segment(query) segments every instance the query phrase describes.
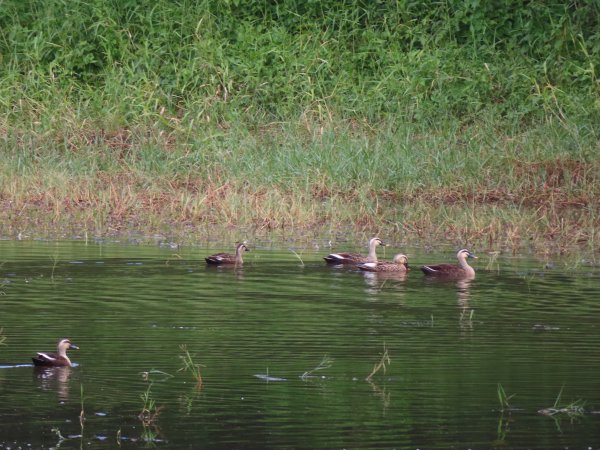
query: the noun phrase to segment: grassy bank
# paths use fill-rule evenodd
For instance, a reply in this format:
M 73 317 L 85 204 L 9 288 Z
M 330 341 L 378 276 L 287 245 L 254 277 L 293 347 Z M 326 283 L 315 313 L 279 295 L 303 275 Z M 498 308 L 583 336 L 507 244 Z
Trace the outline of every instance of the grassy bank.
M 258 233 L 316 234 L 336 237 L 338 233 L 375 232 L 413 243 L 446 242 L 520 251 L 527 248 L 542 252 L 597 251 L 599 243 L 600 162 L 596 156 L 598 138 L 586 129 L 544 126 L 511 136 L 497 134 L 486 120 L 468 127 L 446 123 L 441 127 L 387 126 L 382 130 L 356 129 L 354 123 L 306 127 L 297 124 L 277 124 L 254 132 L 213 129 L 210 135 L 182 135 L 128 129 L 115 133 L 81 129 L 78 134 L 18 135 L 13 131 L 6 133 L 1 143 L 4 158 L 0 164 L 3 236 L 24 233 L 106 234 L 133 231 L 146 233 L 167 232 L 177 236 L 221 228 L 251 235 Z
M 460 2 L 364 2 L 353 0 L 323 2 L 241 2 L 236 1 L 72 2 L 56 0 L 41 2 L 6 1 L 0 11 L 0 203 L 0 235 L 60 235 L 164 232 L 187 238 L 221 230 L 247 236 L 264 233 L 332 236 L 350 233 L 376 233 L 411 243 L 445 242 L 489 248 L 555 253 L 600 250 L 599 64 L 600 58 L 599 8 L 595 3 L 525 2 L 506 7 Z

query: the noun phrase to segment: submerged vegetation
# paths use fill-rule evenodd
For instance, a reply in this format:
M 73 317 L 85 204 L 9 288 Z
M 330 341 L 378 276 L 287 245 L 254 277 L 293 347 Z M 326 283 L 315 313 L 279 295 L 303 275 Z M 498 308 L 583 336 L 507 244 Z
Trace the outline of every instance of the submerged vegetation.
M 234 0 L 110 2 L 22 2 L 8 0 L 0 11 L 0 178 L 0 235 L 22 236 L 34 234 L 107 234 L 127 231 L 184 233 L 222 226 L 224 230 L 242 228 L 248 232 L 374 232 L 426 242 L 470 243 L 500 249 L 556 253 L 600 250 L 600 189 L 599 126 L 600 8 L 596 2 L 520 2 L 503 6 L 495 3 L 450 1 L 365 2 L 360 0 L 248 2 Z

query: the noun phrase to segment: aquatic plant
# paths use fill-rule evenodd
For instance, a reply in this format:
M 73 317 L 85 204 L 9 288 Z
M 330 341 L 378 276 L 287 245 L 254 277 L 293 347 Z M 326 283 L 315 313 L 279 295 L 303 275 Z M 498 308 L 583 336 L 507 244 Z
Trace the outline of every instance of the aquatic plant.
M 304 381 L 308 378 L 314 375 L 312 374 L 317 371 L 326 369 L 331 367 L 333 363 L 334 359 L 329 357 L 328 355 L 324 355 L 322 359 L 316 367 L 303 373 L 300 378 Z
M 59 263 L 59 256 L 56 252 L 51 258 L 53 263 L 50 277 L 52 281 L 54 281 L 54 277 L 55 271 Z
M 552 407 L 542 409 L 537 412 L 540 414 L 550 416 L 565 415 L 571 418 L 583 416 L 585 412 L 584 406 L 585 402 L 581 399 L 565 404 L 561 404 L 561 399 L 564 387 L 563 385 L 560 390 L 554 403 Z
M 511 394 L 509 397 L 506 393 L 503 387 L 499 382 L 497 385 L 497 395 L 500 407 L 500 411 L 502 412 L 509 411 L 512 409 L 510 402 L 510 400 L 517 394 Z
M 157 406 L 155 401 L 152 397 L 151 391 L 153 383 L 150 381 L 146 390 L 140 396 L 143 401 L 143 405 L 138 417 L 141 421 L 144 427 L 154 424 L 158 417 L 162 408 L 161 406 Z
M 301 266 L 304 267 L 305 265 L 301 257 L 297 252 L 292 249 L 289 249 L 296 257 L 300 262 Z
M 186 345 L 182 344 L 180 347 L 184 354 L 178 357 L 183 361 L 184 366 L 177 371 L 187 371 L 191 372 L 192 376 L 196 381 L 196 388 L 201 389 L 203 384 L 203 380 L 201 372 L 201 368 L 205 366 L 194 361 L 193 357 L 188 350 Z
M 81 429 L 83 435 L 83 430 L 85 418 L 84 405 L 84 391 L 83 384 L 80 384 L 80 402 L 81 408 L 79 418 Z
M 379 360 L 374 366 L 370 374 L 366 377 L 366 381 L 371 381 L 372 377 L 382 369 L 384 374 L 386 373 L 387 367 L 391 362 L 391 359 L 387 347 L 384 341 L 383 348 L 383 352 L 380 356 Z
M 486 265 L 486 271 L 490 271 L 494 270 L 499 273 L 500 272 L 500 268 L 498 263 L 497 260 L 500 253 L 499 251 L 491 251 L 493 252 L 488 252 L 489 258 Z
M 56 434 L 56 435 L 59 440 L 56 447 L 60 447 L 61 443 L 67 439 L 62 435 L 62 434 L 59 428 L 57 427 L 53 427 L 51 430 L 52 432 Z

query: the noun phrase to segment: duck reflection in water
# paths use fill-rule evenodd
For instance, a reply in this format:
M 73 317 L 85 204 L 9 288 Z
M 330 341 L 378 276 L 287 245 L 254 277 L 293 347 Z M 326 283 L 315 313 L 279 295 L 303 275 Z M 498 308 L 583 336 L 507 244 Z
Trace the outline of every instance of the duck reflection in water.
M 404 287 L 407 276 L 407 272 L 366 272 L 361 272 L 366 285 L 366 292 L 368 295 L 370 300 L 375 300 L 384 289 L 392 289 L 398 291 L 398 299 L 405 297 Z
M 457 295 L 457 302 L 461 312 L 459 320 L 461 329 L 470 331 L 473 327 L 473 320 L 474 309 L 469 306 L 470 291 L 469 291 L 471 283 L 473 282 L 473 278 L 466 279 L 461 279 L 456 281 Z
M 464 330 L 471 330 L 473 327 L 473 319 L 474 309 L 470 307 L 469 303 L 471 294 L 470 290 L 475 278 L 474 276 L 461 277 L 428 276 L 424 277 L 425 283 L 432 284 L 434 283 L 441 286 L 454 286 L 456 289 L 457 301 L 457 305 L 460 310 L 460 315 L 459 319 L 460 323 L 460 328 Z
M 70 386 L 70 379 L 73 368 L 69 366 L 54 367 L 35 366 L 33 372 L 35 377 L 40 384 L 43 390 L 52 391 L 56 391 L 59 399 L 63 401 L 69 400 Z

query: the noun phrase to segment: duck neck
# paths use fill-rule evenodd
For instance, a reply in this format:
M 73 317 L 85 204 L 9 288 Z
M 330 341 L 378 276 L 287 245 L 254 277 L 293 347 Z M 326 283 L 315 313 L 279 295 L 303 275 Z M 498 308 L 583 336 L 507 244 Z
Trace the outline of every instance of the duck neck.
M 466 257 L 461 255 L 459 258 L 458 257 L 460 267 L 468 273 L 472 275 L 475 273 L 473 268 L 468 264 Z
M 67 350 L 66 348 L 61 346 L 61 347 L 58 348 L 58 353 L 59 357 L 66 360 L 69 366 L 72 366 L 72 364 L 68 356 L 67 355 Z
M 236 264 L 243 264 L 242 251 L 243 246 L 238 246 L 236 250 L 235 261 L 236 259 Z
M 369 246 L 369 250 L 368 257 L 370 262 L 377 262 L 377 257 L 376 252 L 377 242 L 373 241 L 374 242 L 371 242 Z

